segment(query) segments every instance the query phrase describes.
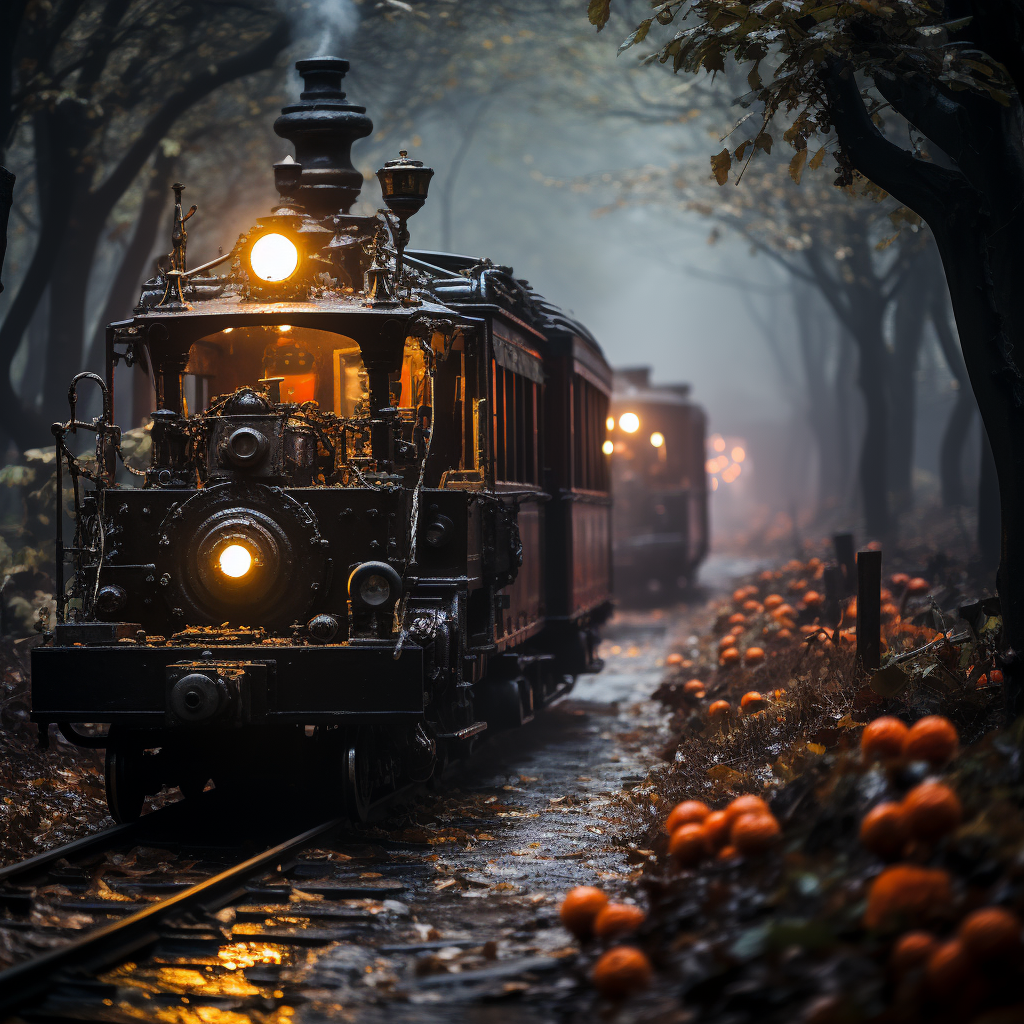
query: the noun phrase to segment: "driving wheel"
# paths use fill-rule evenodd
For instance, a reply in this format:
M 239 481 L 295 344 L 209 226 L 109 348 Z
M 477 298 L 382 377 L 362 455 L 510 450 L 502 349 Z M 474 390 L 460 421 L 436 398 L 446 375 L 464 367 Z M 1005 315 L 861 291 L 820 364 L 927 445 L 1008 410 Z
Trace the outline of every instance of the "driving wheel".
M 358 734 L 345 746 L 343 758 L 343 788 L 345 813 L 354 821 L 365 821 L 370 809 L 373 786 L 372 777 L 372 766 L 367 739 L 364 734 Z
M 107 748 L 105 758 L 105 786 L 107 805 L 112 818 L 117 824 L 135 821 L 141 816 L 146 794 L 142 751 L 113 748 Z

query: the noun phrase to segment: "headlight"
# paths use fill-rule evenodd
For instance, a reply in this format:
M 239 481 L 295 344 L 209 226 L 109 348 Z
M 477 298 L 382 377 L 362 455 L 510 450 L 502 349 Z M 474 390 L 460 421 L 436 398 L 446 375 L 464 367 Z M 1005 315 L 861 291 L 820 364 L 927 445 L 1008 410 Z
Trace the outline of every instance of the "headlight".
M 639 417 L 634 413 L 628 412 L 621 415 L 619 419 L 619 427 L 624 431 L 628 433 L 634 433 L 639 429 L 640 425 Z
M 357 567 L 349 577 L 348 588 L 349 596 L 355 605 L 370 609 L 376 609 L 395 604 L 402 593 L 402 579 L 391 566 L 383 562 L 367 562 Z
M 283 234 L 271 233 L 262 236 L 252 246 L 249 259 L 252 272 L 262 280 L 269 283 L 285 281 L 295 272 L 299 262 L 299 252 L 295 244 Z
M 229 544 L 220 553 L 218 560 L 219 567 L 224 574 L 233 579 L 238 579 L 246 575 L 253 566 L 253 558 L 251 552 L 244 546 L 240 544 Z
M 366 604 L 372 607 L 377 607 L 386 603 L 390 596 L 391 588 L 387 579 L 379 574 L 374 574 L 364 578 L 359 587 L 359 597 Z

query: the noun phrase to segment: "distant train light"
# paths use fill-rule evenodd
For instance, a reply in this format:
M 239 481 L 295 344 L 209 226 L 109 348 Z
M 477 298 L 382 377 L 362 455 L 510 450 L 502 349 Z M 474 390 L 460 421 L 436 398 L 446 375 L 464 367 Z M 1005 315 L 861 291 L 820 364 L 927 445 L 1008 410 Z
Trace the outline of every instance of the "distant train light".
M 721 475 L 723 480 L 727 483 L 731 483 L 737 479 L 741 472 L 741 468 L 738 464 L 734 463 L 723 471 Z
M 619 419 L 619 427 L 624 431 L 628 433 L 634 433 L 640 428 L 640 422 L 639 417 L 634 413 L 628 412 L 621 415 Z
M 610 431 L 614 429 L 615 425 L 614 417 L 610 416 L 606 419 L 606 429 Z
M 717 452 L 724 452 L 726 445 L 724 438 L 719 435 L 715 435 L 710 439 L 713 449 Z
M 229 544 L 221 553 L 218 559 L 218 563 L 221 570 L 226 576 L 235 579 L 245 576 L 251 569 L 253 561 L 250 551 L 241 544 Z
M 737 446 L 732 449 L 731 454 L 732 460 L 736 463 L 742 463 L 745 458 L 745 450 L 741 447 Z
M 276 233 L 270 233 L 261 237 L 254 243 L 250 252 L 250 265 L 254 274 L 265 282 L 279 282 L 287 280 L 295 272 L 299 262 L 299 251 L 295 244 L 286 236 Z
M 659 432 L 653 432 L 650 437 L 650 442 L 653 447 L 660 448 L 664 445 L 665 441 L 664 435 Z
M 712 477 L 710 482 L 710 486 L 712 491 L 717 491 L 719 484 L 717 477 Z
M 614 450 L 614 443 L 610 440 L 606 440 L 602 445 L 602 452 L 606 455 L 611 455 Z

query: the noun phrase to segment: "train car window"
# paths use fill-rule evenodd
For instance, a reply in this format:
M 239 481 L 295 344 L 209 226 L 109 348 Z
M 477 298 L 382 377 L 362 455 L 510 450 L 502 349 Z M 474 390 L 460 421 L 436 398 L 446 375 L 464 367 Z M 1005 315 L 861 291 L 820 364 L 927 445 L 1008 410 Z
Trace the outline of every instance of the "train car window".
M 603 457 L 601 449 L 606 433 L 605 423 L 609 405 L 608 396 L 579 373 L 573 375 L 573 486 L 577 489 L 604 492 L 609 489 L 607 460 Z
M 539 485 L 538 421 L 537 416 L 539 384 L 498 364 L 496 360 L 492 360 L 491 413 L 495 479 L 504 482 Z

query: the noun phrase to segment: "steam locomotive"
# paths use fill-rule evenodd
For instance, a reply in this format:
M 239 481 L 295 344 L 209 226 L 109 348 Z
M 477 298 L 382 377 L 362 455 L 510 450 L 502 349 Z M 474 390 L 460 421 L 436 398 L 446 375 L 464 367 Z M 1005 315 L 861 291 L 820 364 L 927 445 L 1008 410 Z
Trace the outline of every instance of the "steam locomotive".
M 58 502 L 68 473 L 74 490 L 74 540 L 66 545 L 57 505 L 57 622 L 32 654 L 32 714 L 44 743 L 53 722 L 74 743 L 105 748 L 107 805 L 116 821 L 137 819 L 148 795 L 177 785 L 188 800 L 210 783 L 239 791 L 297 778 L 359 819 L 400 788 L 435 777 L 449 760 L 467 755 L 485 734 L 520 725 L 569 690 L 578 674 L 599 671 L 594 632 L 610 611 L 611 538 L 608 458 L 603 454 L 612 374 L 594 337 L 503 267 L 478 258 L 408 249 L 408 219 L 424 204 L 432 171 L 403 153 L 377 172 L 387 208 L 371 218 L 349 214 L 363 181 L 350 159 L 351 144 L 373 130 L 364 108 L 347 102 L 341 85 L 349 62 L 321 56 L 296 63 L 305 85 L 299 102 L 285 107 L 274 129 L 296 152 L 273 168 L 281 201 L 219 259 L 189 270 L 183 186 L 176 183 L 171 255 L 143 290 L 133 316 L 106 328 L 106 375 L 78 374 L 70 387 L 70 420 L 53 426 L 58 454 Z M 120 364 L 150 376 L 156 395 L 148 468 L 125 464 L 113 410 L 114 374 Z M 96 419 L 78 418 L 79 389 L 97 387 L 104 407 Z M 74 455 L 72 435 L 95 430 L 95 461 Z M 109 727 L 95 736 L 82 723 Z
M 616 593 L 623 603 L 637 605 L 665 604 L 681 598 L 692 586 L 709 547 L 708 496 L 705 451 L 706 415 L 690 398 L 690 385 L 651 385 L 648 367 L 616 369 L 606 446 L 611 454 L 614 504 L 613 559 Z

